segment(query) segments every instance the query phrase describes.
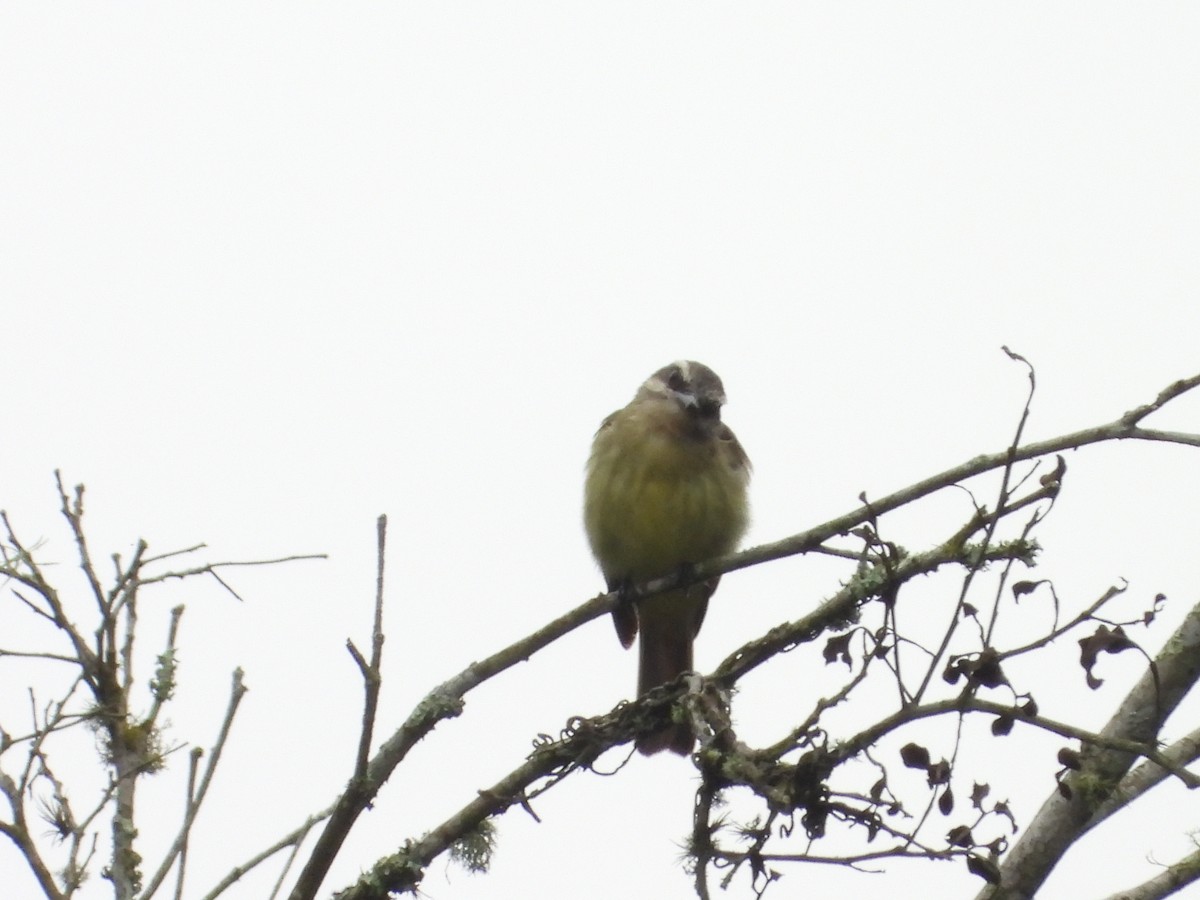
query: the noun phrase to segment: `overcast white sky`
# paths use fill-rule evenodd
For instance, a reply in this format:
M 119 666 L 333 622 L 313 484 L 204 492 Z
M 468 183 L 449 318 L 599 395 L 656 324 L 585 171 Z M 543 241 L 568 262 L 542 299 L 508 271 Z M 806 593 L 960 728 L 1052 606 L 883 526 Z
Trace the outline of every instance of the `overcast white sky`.
M 208 584 L 162 586 L 143 611 L 145 660 L 158 651 L 168 607 L 184 601 L 180 694 L 170 714 L 174 739 L 212 744 L 235 665 L 251 686 L 192 848 L 193 895 L 333 798 L 348 774 L 357 735 L 361 689 L 343 640 L 369 637 L 375 516 L 390 515 L 388 635 L 380 729 L 385 736 L 431 686 L 601 589 L 578 523 L 582 469 L 594 427 L 660 365 L 682 356 L 706 361 L 726 380 L 727 416 L 755 462 L 753 543 L 781 538 L 969 457 L 1004 446 L 1021 407 L 1026 376 L 999 351 L 1005 343 L 1036 363 L 1041 387 L 1029 433 L 1041 438 L 1110 419 L 1200 366 L 1195 292 L 1200 270 L 1200 9 L 1193 4 L 754 3 L 208 4 L 6 4 L 0 11 L 0 259 L 4 432 L 0 445 L 0 506 L 68 579 L 73 548 L 56 516 L 52 469 L 87 484 L 93 545 L 100 558 L 144 538 L 160 552 L 208 541 L 214 559 L 328 551 L 330 560 L 233 575 L 244 605 Z M 435 863 L 424 891 L 431 898 L 689 896 L 676 848 L 689 826 L 694 778 L 685 760 L 637 758 L 615 778 L 575 777 L 539 802 L 540 826 L 520 812 L 503 817 L 493 874 L 480 878 Z M 600 620 L 471 696 L 464 718 L 436 729 L 363 818 L 326 887 L 341 888 L 382 853 L 431 826 L 520 761 L 534 735 L 609 709 L 633 690 L 635 661 Z M 1124 575 L 1137 602 L 1162 590 L 1172 601 L 1153 645 L 1196 599 L 1196 456 L 1164 446 L 1119 446 L 1072 454 L 1067 494 L 1042 536 L 1050 546 L 1039 571 L 1082 605 Z M 726 578 L 697 646 L 697 665 L 709 669 L 738 644 L 832 594 L 844 571 L 827 563 L 788 561 Z M 1045 900 L 1076 900 L 1137 882 L 1186 850 L 1196 802 L 1176 795 L 1128 832 L 1100 835 L 1044 891 Z M 776 894 L 970 898 L 979 884 L 959 866 L 910 864 L 873 877 L 831 869 L 791 870 Z M 176 825 L 183 760 L 144 790 L 143 834 L 154 848 Z M 1139 670 L 1136 660 L 1111 660 L 1112 693 L 1087 698 L 1065 647 L 1061 717 L 1094 702 L 1093 726 Z M 992 786 L 1026 821 L 1052 783 L 1045 754 Z M 25 713 L 26 668 L 0 665 L 0 723 L 15 733 Z M 915 549 L 943 537 L 962 501 L 911 521 L 902 541 Z M 0 883 L 33 896 L 10 847 L 0 846 Z M 0 600 L 3 642 L 25 638 L 20 607 Z M 771 705 L 745 700 L 746 729 L 766 739 Z M 1160 424 L 1200 429 L 1200 401 L 1190 400 Z M 785 690 L 807 705 L 824 689 L 793 678 Z M 267 872 L 227 896 L 264 897 Z

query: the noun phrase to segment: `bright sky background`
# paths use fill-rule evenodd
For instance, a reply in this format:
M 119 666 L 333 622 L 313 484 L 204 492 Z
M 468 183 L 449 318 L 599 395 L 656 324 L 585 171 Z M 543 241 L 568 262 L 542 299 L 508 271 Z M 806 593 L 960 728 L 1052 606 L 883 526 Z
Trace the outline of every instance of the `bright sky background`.
M 193 896 L 334 797 L 350 771 L 362 702 L 345 638 L 368 645 L 377 514 L 391 517 L 382 736 L 435 684 L 601 589 L 578 522 L 583 465 L 594 428 L 657 367 L 682 356 L 706 361 L 726 380 L 729 420 L 755 462 L 753 543 L 777 539 L 853 508 L 861 490 L 879 496 L 1008 441 L 1026 391 L 1025 372 L 1000 352 L 1005 343 L 1037 365 L 1040 389 L 1028 435 L 1041 438 L 1109 420 L 1200 368 L 1195 289 L 1200 277 L 1200 9 L 1193 4 L 713 3 L 209 4 L 7 4 L 0 11 L 0 285 L 5 411 L 0 500 L 23 535 L 70 579 L 73 546 L 56 514 L 52 469 L 87 485 L 92 547 L 100 559 L 145 537 L 159 553 L 207 541 L 213 560 L 327 551 L 330 560 L 230 575 L 244 605 L 207 582 L 163 586 L 143 601 L 143 676 L 165 633 L 166 610 L 184 601 L 180 687 L 170 737 L 212 745 L 235 665 L 251 687 L 192 845 Z M 684 760 L 636 758 L 615 777 L 576 776 L 537 803 L 540 826 L 518 811 L 502 818 L 493 873 L 477 878 L 436 862 L 424 889 L 428 898 L 690 897 L 677 863 L 696 779 Z M 470 696 L 466 713 L 419 746 L 364 817 L 325 886 L 333 891 L 408 837 L 419 835 L 519 762 L 538 732 L 556 733 L 569 716 L 603 713 L 632 691 L 636 661 L 599 620 Z M 1122 575 L 1131 581 L 1129 612 L 1161 590 L 1172 602 L 1147 644 L 1159 643 L 1196 599 L 1196 457 L 1176 447 L 1123 445 L 1071 454 L 1066 495 L 1041 534 L 1049 548 L 1037 572 L 1082 606 Z M 1045 889 L 1045 900 L 1076 900 L 1136 883 L 1188 850 L 1196 800 L 1176 794 L 1140 819 L 1093 838 Z M 696 648 L 700 668 L 835 591 L 844 567 L 793 559 L 726 578 Z M 872 877 L 836 869 L 791 869 L 771 896 L 972 897 L 980 884 L 959 865 L 909 864 Z M 1017 743 L 985 742 L 977 768 L 1027 821 L 1051 786 L 1054 747 L 1014 760 Z M 1141 667 L 1132 657 L 1104 661 L 1111 690 L 1088 696 L 1069 645 L 1043 679 L 1071 686 L 1045 713 L 1098 725 Z M 778 682 L 747 683 L 744 736 L 768 739 L 781 696 L 808 707 L 828 685 L 815 647 Z M 178 826 L 183 756 L 142 792 L 150 850 Z M 913 550 L 940 539 L 965 510 L 960 497 L 894 526 Z M 13 732 L 24 722 L 27 667 L 0 665 L 0 723 Z M 0 880 L 20 899 L 34 891 L 7 845 L 0 847 Z M 1155 424 L 1200 431 L 1200 400 L 1192 398 Z M 26 638 L 20 608 L 0 600 L 2 643 Z M 227 897 L 262 898 L 275 870 L 265 870 Z

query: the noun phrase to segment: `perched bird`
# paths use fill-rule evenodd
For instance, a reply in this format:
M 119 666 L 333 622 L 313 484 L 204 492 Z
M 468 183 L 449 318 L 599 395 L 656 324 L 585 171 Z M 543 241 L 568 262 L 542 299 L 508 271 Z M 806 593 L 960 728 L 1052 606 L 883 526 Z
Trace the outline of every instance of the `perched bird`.
M 610 590 L 626 588 L 733 551 L 743 535 L 749 520 L 747 489 L 751 466 L 732 430 L 719 419 L 726 398 L 721 380 L 709 367 L 694 361 L 678 361 L 661 369 L 648 378 L 628 405 L 604 419 L 594 439 L 585 482 L 584 522 L 589 542 Z M 613 614 L 619 640 L 628 649 L 640 630 L 639 696 L 693 668 L 693 643 L 720 577 L 703 582 L 618 607 Z M 690 753 L 695 739 L 687 724 L 674 723 L 639 740 L 636 747 L 645 755 L 668 749 L 683 755 Z

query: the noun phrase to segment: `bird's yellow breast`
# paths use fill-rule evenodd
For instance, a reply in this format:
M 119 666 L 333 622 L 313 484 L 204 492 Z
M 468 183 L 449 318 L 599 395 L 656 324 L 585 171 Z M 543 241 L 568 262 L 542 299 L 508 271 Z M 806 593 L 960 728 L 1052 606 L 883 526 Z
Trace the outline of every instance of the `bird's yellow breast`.
M 636 582 L 673 572 L 686 563 L 697 563 L 732 551 L 746 529 L 748 514 L 746 495 L 747 471 L 715 440 L 697 441 L 633 416 L 616 415 L 597 436 L 589 464 L 585 492 L 585 526 L 593 551 L 610 583 L 628 578 Z

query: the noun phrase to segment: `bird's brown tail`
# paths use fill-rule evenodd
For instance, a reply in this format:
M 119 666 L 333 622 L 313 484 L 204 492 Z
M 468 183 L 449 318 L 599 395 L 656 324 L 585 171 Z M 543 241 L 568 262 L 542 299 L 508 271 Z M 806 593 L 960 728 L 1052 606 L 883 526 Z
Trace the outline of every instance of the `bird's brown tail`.
M 683 672 L 693 670 L 693 630 L 667 617 L 643 616 L 639 643 L 639 664 L 638 695 L 642 696 L 652 689 L 674 680 Z M 647 756 L 666 749 L 684 756 L 690 754 L 694 744 L 694 736 L 688 724 L 671 723 L 638 739 L 635 747 Z

